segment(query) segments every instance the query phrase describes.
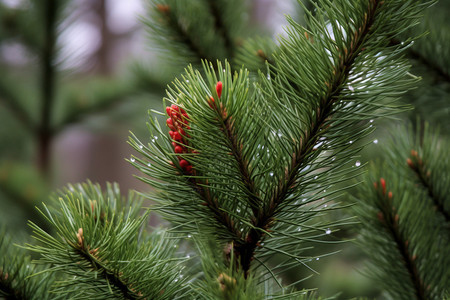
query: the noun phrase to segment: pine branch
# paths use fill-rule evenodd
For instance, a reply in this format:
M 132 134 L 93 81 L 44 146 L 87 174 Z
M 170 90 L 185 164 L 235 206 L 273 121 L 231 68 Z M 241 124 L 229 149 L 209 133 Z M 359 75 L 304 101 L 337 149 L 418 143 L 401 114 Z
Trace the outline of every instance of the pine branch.
M 421 52 L 417 51 L 412 47 L 410 47 L 406 53 L 408 58 L 416 60 L 420 63 L 424 65 L 435 73 L 442 79 L 448 82 L 450 82 L 450 74 L 449 74 L 439 65 L 438 65 L 431 60 L 430 60 L 428 56 L 423 55 Z M 397 45 L 397 46 L 402 44 L 403 43 L 396 39 L 392 39 L 391 41 L 391 45 L 393 46 Z
M 364 12 L 364 21 L 362 25 L 350 40 L 349 47 L 342 49 L 342 55 L 339 63 L 333 73 L 334 77 L 331 85 L 325 82 L 328 88 L 327 93 L 321 98 L 319 106 L 316 111 L 316 118 L 310 126 L 309 130 L 305 130 L 304 138 L 299 140 L 299 148 L 292 155 L 292 163 L 286 167 L 286 174 L 290 174 L 285 178 L 283 178 L 279 185 L 282 188 L 277 188 L 271 193 L 270 201 L 265 210 L 260 214 L 254 216 L 255 220 L 254 224 L 255 228 L 261 228 L 267 231 L 272 225 L 274 221 L 274 217 L 279 207 L 286 199 L 295 185 L 299 175 L 299 171 L 305 166 L 308 161 L 308 157 L 315 144 L 317 144 L 321 136 L 320 131 L 326 130 L 327 122 L 333 114 L 333 104 L 339 97 L 344 85 L 347 81 L 356 57 L 361 54 L 363 42 L 369 34 L 372 26 L 375 21 L 376 12 L 379 2 L 375 0 L 370 2 L 366 12 Z M 245 244 L 237 248 L 236 251 L 241 254 L 241 264 L 245 271 L 248 272 L 252 260 L 257 246 L 265 234 L 257 229 L 252 229 L 249 233 Z
M 386 182 L 382 177 L 380 180 L 380 189 L 377 194 L 379 198 L 377 202 L 379 211 L 378 215 L 377 215 L 380 221 L 386 228 L 386 229 L 390 234 L 392 239 L 395 243 L 398 251 L 403 259 L 403 262 L 409 274 L 411 282 L 414 288 L 417 299 L 427 299 L 424 290 L 423 281 L 420 277 L 416 264 L 415 265 L 416 256 L 411 255 L 408 250 L 409 240 L 403 236 L 399 229 L 399 215 L 395 212 L 395 208 L 391 206 L 393 194 L 390 192 L 386 195 Z M 415 248 L 412 244 L 410 247 Z
M 438 193 L 434 190 L 433 185 L 431 181 L 430 175 L 430 171 L 426 170 L 427 161 L 423 161 L 421 157 L 419 157 L 417 151 L 411 149 L 411 158 L 407 158 L 407 163 L 409 167 L 415 174 L 422 185 L 427 191 L 429 196 L 432 200 L 439 213 L 443 215 L 448 224 L 450 221 L 450 216 L 448 212 L 446 212 L 443 204 L 445 199 L 440 199 Z
M 31 263 L 30 257 L 24 251 L 13 244 L 13 240 L 3 230 L 0 233 L 0 253 L 3 253 L 0 257 L 0 298 L 5 299 L 15 299 L 19 300 L 32 299 L 50 299 L 51 297 L 48 291 L 49 287 L 53 283 L 55 279 L 52 275 L 46 274 L 38 274 L 42 269 Z
M 56 234 L 52 236 L 34 224 L 30 223 L 36 238 L 42 244 L 38 245 L 27 245 L 27 248 L 41 254 L 40 262 L 52 263 L 53 267 L 46 272 L 58 271 L 69 275 L 53 286 L 52 291 L 62 297 L 108 299 L 112 297 L 131 299 L 175 299 L 186 294 L 188 287 L 180 275 L 182 259 L 175 256 L 176 241 L 158 231 L 148 234 L 142 227 L 148 212 L 142 216 L 138 215 L 140 201 L 131 193 L 127 201 L 123 201 L 117 186 L 108 185 L 106 191 L 102 192 L 99 185 L 87 184 L 71 186 L 60 194 L 65 198 L 60 198 L 58 207 L 48 207 L 44 205 L 44 213 Z
M 175 36 L 176 41 L 183 44 L 187 46 L 190 51 L 196 56 L 199 61 L 203 59 L 209 59 L 199 45 L 194 41 L 186 30 L 186 28 L 181 25 L 178 20 L 171 7 L 167 4 L 157 4 L 157 10 L 164 19 L 167 24 L 167 27 L 172 29 Z
M 227 57 L 230 61 L 234 56 L 235 46 L 233 41 L 229 33 L 226 29 L 225 25 L 221 11 L 221 7 L 219 7 L 219 2 L 214 0 L 207 0 L 208 4 L 210 8 L 212 14 L 215 20 L 215 29 L 222 37 L 224 41 L 224 45 L 226 49 Z
M 89 248 L 85 248 L 83 243 L 77 245 L 80 247 L 75 251 L 78 255 L 78 259 L 73 258 L 78 261 L 81 265 L 85 265 L 87 262 L 88 269 L 95 270 L 96 273 L 112 286 L 113 290 L 118 290 L 122 297 L 126 299 L 139 299 L 142 297 L 142 293 L 134 289 L 123 280 L 117 270 L 111 269 L 107 266 L 102 264 L 96 256 L 96 252 L 102 252 L 102 249 L 98 248 L 91 250 Z M 82 241 L 84 239 L 82 234 L 83 232 L 81 227 L 78 233 Z
M 204 66 L 204 76 L 191 68 L 168 89 L 168 99 L 173 105 L 167 108 L 170 139 L 153 119 L 150 125 L 152 142 L 145 145 L 135 138 L 129 143 L 146 158 L 132 158 L 130 162 L 151 178 L 141 178 L 161 193 L 150 198 L 158 202 L 157 208 L 183 234 L 195 232 L 216 237 L 226 246 L 225 255 L 234 252 L 234 263 L 247 280 L 258 275 L 258 267 L 266 267 L 267 257 L 276 254 L 289 257 L 284 266 L 292 266 L 294 262 L 302 262 L 306 259 L 298 254 L 300 247 L 295 241 L 320 241 L 333 232 L 326 223 L 315 217 L 335 207 L 324 203 L 335 200 L 339 191 L 325 191 L 335 184 L 354 176 L 349 164 L 359 149 L 352 144 L 371 132 L 368 120 L 400 110 L 391 102 L 406 91 L 416 79 L 406 77 L 409 67 L 401 57 L 403 47 L 389 47 L 389 40 L 401 32 L 400 28 L 410 28 L 420 13 L 423 6 L 412 2 L 395 1 L 387 3 L 373 0 L 366 2 L 350 3 L 346 1 L 325 1 L 310 20 L 310 31 L 305 33 L 305 29 L 291 20 L 287 38 L 282 38 L 280 47 L 274 53 L 274 65 L 270 67 L 270 76 L 260 75 L 260 83 L 249 93 L 248 71 L 231 74 L 229 66 L 215 68 L 209 65 Z M 210 218 L 209 204 L 224 214 Z M 302 232 L 297 229 L 303 226 L 309 229 Z M 219 91 L 219 85 L 223 84 L 223 95 Z M 344 224 L 349 221 L 340 221 L 332 225 Z M 203 193 L 212 197 L 205 200 Z M 254 259 L 259 263 L 252 268 Z M 233 233 L 238 229 L 240 236 Z
M 54 61 L 55 49 L 57 13 L 59 8 L 57 2 L 48 0 L 45 0 L 43 10 L 45 13 L 44 22 L 44 41 L 41 55 L 42 63 L 42 73 L 41 84 L 42 98 L 41 117 L 39 131 L 39 146 L 38 148 L 39 166 L 45 176 L 49 172 L 50 146 L 52 137 L 51 120 L 54 103 L 54 88 L 55 74 Z
M 360 243 L 374 264 L 369 271 L 392 297 L 402 299 L 442 299 L 449 284 L 449 278 L 445 269 L 435 267 L 449 265 L 450 259 L 446 254 L 450 251 L 448 240 L 448 224 L 440 213 L 436 213 L 436 205 L 431 199 L 440 199 L 443 210 L 447 206 L 447 175 L 449 167 L 448 162 L 440 160 L 447 155 L 448 149 L 447 142 L 439 137 L 436 130 L 431 130 L 425 122 L 422 132 L 413 132 L 411 124 L 408 131 L 404 128 L 394 131 L 391 141 L 388 141 L 380 152 L 386 155 L 387 161 L 383 164 L 378 163 L 371 166 L 368 181 L 374 181 L 375 190 L 371 185 L 359 185 L 360 193 L 353 211 L 361 220 Z M 419 176 L 423 176 L 432 185 L 433 196 L 420 180 Z M 405 155 L 408 149 L 418 149 L 412 150 L 409 158 Z

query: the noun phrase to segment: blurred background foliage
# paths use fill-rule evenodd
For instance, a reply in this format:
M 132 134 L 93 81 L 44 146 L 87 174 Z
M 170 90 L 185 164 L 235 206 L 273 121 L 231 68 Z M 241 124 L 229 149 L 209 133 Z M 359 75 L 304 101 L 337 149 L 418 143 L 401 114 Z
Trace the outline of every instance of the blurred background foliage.
M 243 1 L 208 1 L 215 19 L 205 20 L 211 24 L 202 24 L 195 17 L 201 1 L 85 0 L 0 0 L 0 199 L 0 224 L 17 243 L 28 233 L 27 219 L 46 226 L 34 207 L 47 200 L 51 191 L 61 188 L 69 182 L 79 182 L 88 179 L 96 183 L 119 182 L 122 190 L 135 189 L 142 191 L 148 187 L 131 176 L 136 172 L 125 160 L 132 151 L 126 142 L 130 129 L 139 137 L 146 137 L 147 109 L 161 110 L 166 86 L 190 63 L 197 65 L 201 59 L 229 59 L 237 68 L 244 64 L 253 71 L 263 67 L 275 46 L 276 35 L 283 34 L 284 14 L 288 14 L 304 25 L 304 9 L 314 10 L 314 1 L 306 1 L 303 8 L 294 1 L 247 0 Z M 414 108 L 393 120 L 389 119 L 376 124 L 377 130 L 365 142 L 369 144 L 361 154 L 360 165 L 382 157 L 379 147 L 388 137 L 396 123 L 403 123 L 409 120 L 415 125 L 418 117 L 441 129 L 442 138 L 447 138 L 450 131 L 450 28 L 450 1 L 441 1 L 427 12 L 421 25 L 405 35 L 405 40 L 427 30 L 428 34 L 411 44 L 407 54 L 413 64 L 412 73 L 423 78 L 416 89 L 403 96 L 403 100 Z M 357 296 L 380 297 L 380 292 L 370 280 L 359 274 L 366 257 L 352 242 L 334 245 L 326 244 L 323 252 L 342 251 L 317 262 L 316 270 L 322 274 L 304 282 L 301 288 L 319 288 L 319 295 L 330 296 L 340 293 L 340 298 L 345 299 Z M 356 233 L 350 228 L 337 233 L 344 240 L 351 240 Z M 205 28 L 209 27 L 227 28 L 212 35 Z M 167 32 L 161 22 L 172 22 L 172 32 Z M 175 22 L 180 15 L 185 15 L 187 19 L 183 24 Z M 179 35 L 177 42 L 167 37 Z M 158 218 L 152 218 L 153 225 L 158 223 Z M 165 3 L 170 3 L 170 9 L 166 10 Z

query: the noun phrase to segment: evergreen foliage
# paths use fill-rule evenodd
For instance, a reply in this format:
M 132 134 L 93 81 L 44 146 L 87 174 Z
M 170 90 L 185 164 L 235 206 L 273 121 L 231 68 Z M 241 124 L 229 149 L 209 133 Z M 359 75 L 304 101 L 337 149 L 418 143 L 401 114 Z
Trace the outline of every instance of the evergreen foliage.
M 35 241 L 19 248 L 40 256 L 33 264 L 25 254 L 16 256 L 5 234 L 0 235 L 0 295 L 14 298 L 39 299 L 318 299 L 314 292 L 302 288 L 303 274 L 286 278 L 286 273 L 301 267 L 315 274 L 315 262 L 330 254 L 327 245 L 339 242 L 337 232 L 344 226 L 356 224 L 354 218 L 329 218 L 330 213 L 345 206 L 339 201 L 363 169 L 352 167 L 365 139 L 373 130 L 373 120 L 400 112 L 406 108 L 396 100 L 417 84 L 419 78 L 411 74 L 408 60 L 415 37 L 422 34 L 422 28 L 414 29 L 424 12 L 434 1 L 397 0 L 385 1 L 376 0 L 358 1 L 334 0 L 310 1 L 303 7 L 307 22 L 302 26 L 289 16 L 285 36 L 280 37 L 277 44 L 266 38 L 241 39 L 246 18 L 240 12 L 245 1 L 168 1 L 149 1 L 149 18 L 144 19 L 157 44 L 175 66 L 192 63 L 167 89 L 165 114 L 152 110 L 149 122 L 150 137 L 148 142 L 132 134 L 129 143 L 139 153 L 128 161 L 144 174 L 139 178 L 155 189 L 144 196 L 154 202 L 150 209 L 140 212 L 143 198 L 131 192 L 125 199 L 116 185 L 108 184 L 105 191 L 91 182 L 67 186 L 38 210 L 46 222 L 29 222 Z M 438 299 L 448 295 L 449 278 L 448 201 L 448 143 L 419 122 L 412 137 L 398 132 L 395 142 L 382 153 L 390 155 L 387 162 L 373 166 L 367 182 L 376 182 L 375 186 L 363 184 L 353 210 L 361 223 L 361 243 L 373 262 L 369 273 L 381 282 L 388 296 L 394 299 Z M 42 63 L 42 115 L 36 123 L 13 96 L 17 91 L 0 78 L 0 97 L 24 126 L 34 130 L 42 153 L 41 162 L 45 173 L 48 142 L 65 126 L 81 120 L 84 114 L 102 110 L 132 89 L 126 84 L 102 93 L 104 82 L 93 84 L 89 105 L 80 105 L 78 93 L 67 90 L 60 94 L 69 101 L 56 107 L 56 27 L 63 8 L 44 1 L 35 12 L 47 17 L 40 50 Z M 171 223 L 167 231 L 149 228 L 147 221 L 151 208 Z M 153 73 L 138 68 L 141 89 L 147 81 L 158 87 Z M 167 116 L 166 127 L 157 120 Z
M 43 213 L 48 220 L 55 234 L 52 236 L 31 222 L 35 238 L 41 244 L 31 245 L 26 248 L 41 254 L 40 262 L 53 264 L 47 271 L 67 274 L 52 287 L 52 292 L 61 298 L 80 299 L 155 299 L 174 299 L 182 296 L 186 291 L 186 285 L 181 275 L 181 263 L 183 259 L 175 256 L 178 241 L 157 230 L 151 233 L 143 233 L 147 212 L 140 217 L 140 201 L 132 192 L 126 200 L 122 198 L 117 185 L 108 185 L 106 191 L 102 192 L 100 186 L 88 183 L 75 186 L 69 185 L 55 205 L 48 207 L 44 205 Z
M 448 195 L 449 170 L 450 166 L 448 158 L 448 141 L 440 139 L 436 131 L 432 131 L 426 126 L 423 132 L 411 133 L 412 125 L 409 129 L 410 134 L 396 133 L 395 138 L 384 151 L 389 155 L 389 159 L 380 167 L 373 165 L 366 184 L 360 186 L 360 193 L 353 211 L 360 217 L 362 247 L 372 259 L 372 264 L 368 270 L 379 282 L 392 299 L 443 299 L 450 283 L 450 277 L 448 268 L 438 266 L 450 266 L 448 254 L 450 250 L 449 235 L 449 211 L 450 199 Z

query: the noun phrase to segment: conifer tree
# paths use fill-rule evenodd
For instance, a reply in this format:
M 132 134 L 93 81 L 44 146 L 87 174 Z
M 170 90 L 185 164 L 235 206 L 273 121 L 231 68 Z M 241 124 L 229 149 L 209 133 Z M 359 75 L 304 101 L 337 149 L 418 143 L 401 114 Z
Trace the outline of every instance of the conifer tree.
M 226 4 L 213 1 L 193 1 L 191 5 L 175 1 L 152 3 L 152 11 L 157 15 L 150 27 L 159 32 L 161 43 L 194 63 L 167 88 L 165 112 L 152 111 L 149 121 L 150 138 L 144 140 L 133 135 L 129 142 L 139 154 L 128 160 L 144 174 L 140 178 L 155 189 L 146 197 L 156 202 L 150 209 L 140 213 L 142 200 L 132 193 L 124 200 L 116 185 L 109 185 L 103 193 L 99 186 L 91 183 L 70 185 L 40 209 L 51 230 L 30 222 L 36 241 L 23 247 L 39 255 L 39 267 L 28 267 L 28 258 L 21 258 L 11 264 L 6 256 L 1 260 L 0 289 L 5 297 L 47 299 L 61 298 L 126 299 L 308 299 L 316 296 L 297 287 L 304 278 L 292 278 L 290 283 L 283 282 L 283 273 L 300 265 L 314 272 L 313 263 L 329 253 L 306 252 L 305 243 L 331 243 L 338 228 L 355 222 L 351 219 L 330 220 L 324 217 L 337 208 L 344 190 L 353 184 L 348 180 L 359 174 L 351 167 L 360 148 L 359 142 L 373 131 L 372 120 L 401 111 L 403 107 L 396 100 L 417 83 L 418 78 L 409 73 L 410 67 L 405 55 L 413 37 L 401 35 L 414 26 L 430 3 L 411 0 L 324 1 L 319 1 L 312 12 L 305 9 L 308 22 L 305 28 L 289 17 L 285 36 L 279 38 L 279 46 L 256 38 L 238 49 L 233 19 L 227 18 L 231 11 Z M 418 207 L 424 216 L 436 216 L 437 223 L 448 211 L 446 184 L 441 184 L 432 190 L 417 192 L 417 197 L 432 198 L 414 205 L 400 192 L 407 188 L 412 192 L 416 187 L 409 180 L 393 183 L 379 178 L 366 209 L 355 206 L 359 215 L 368 217 L 361 223 L 370 232 L 372 222 L 388 233 L 377 241 L 372 234 L 363 235 L 368 246 L 397 243 L 398 252 L 392 252 L 392 260 L 400 257 L 407 263 L 395 265 L 397 287 L 388 293 L 393 297 L 424 299 L 442 297 L 446 293 L 445 268 L 436 274 L 424 261 L 427 244 L 417 238 L 433 232 L 428 238 L 443 253 L 435 259 L 448 265 L 444 250 L 448 247 L 444 226 L 429 231 L 415 222 L 412 213 Z M 415 171 L 424 187 L 438 165 L 434 155 L 426 156 L 436 143 L 424 143 L 407 161 L 408 170 L 399 171 L 402 177 L 409 171 Z M 169 230 L 151 230 L 145 225 L 150 210 L 157 212 L 171 223 Z M 397 201 L 402 204 L 394 209 L 385 201 Z M 248 68 L 238 65 L 253 59 Z M 164 116 L 167 120 L 161 125 L 157 116 Z M 206 7 L 209 13 L 195 14 Z M 2 247 L 8 243 L 2 234 Z

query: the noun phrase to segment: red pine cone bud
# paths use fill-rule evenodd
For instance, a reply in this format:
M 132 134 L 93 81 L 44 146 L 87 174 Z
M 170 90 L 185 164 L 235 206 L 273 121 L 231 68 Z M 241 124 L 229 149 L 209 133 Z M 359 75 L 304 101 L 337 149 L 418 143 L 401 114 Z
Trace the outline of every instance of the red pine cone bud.
M 188 167 L 189 166 L 190 166 L 188 162 L 186 160 L 182 159 L 181 161 L 180 159 L 179 165 L 180 163 L 180 167 L 184 168 L 183 169 Z
M 175 128 L 173 124 L 173 122 L 171 118 L 168 118 L 166 121 L 167 126 L 173 131 L 174 129 L 175 131 Z
M 386 192 L 386 183 L 384 178 L 380 178 L 380 182 L 382 189 L 383 194 L 387 193 Z
M 174 133 L 173 131 L 173 135 L 172 138 L 177 141 L 181 141 L 182 139 L 182 138 L 179 132 L 175 131 Z M 170 135 L 170 132 L 169 133 Z
M 188 165 L 185 169 L 187 173 L 190 173 L 192 170 L 192 165 Z
M 216 87 L 216 91 L 219 99 L 220 98 L 221 98 L 222 91 L 223 85 L 221 81 L 217 82 Z
M 184 151 L 183 152 L 183 147 L 182 147 L 179 145 L 178 145 L 174 147 L 174 152 L 177 153 L 183 153 Z
M 174 111 L 179 112 L 179 107 L 177 105 L 173 104 L 171 106 L 172 110 L 176 110 Z
M 171 107 L 166 107 L 166 111 L 167 115 L 171 116 L 171 110 L 172 112 Z
M 211 106 L 209 107 L 213 109 L 214 107 L 214 105 L 215 101 L 213 97 L 211 96 L 208 101 L 208 105 Z

